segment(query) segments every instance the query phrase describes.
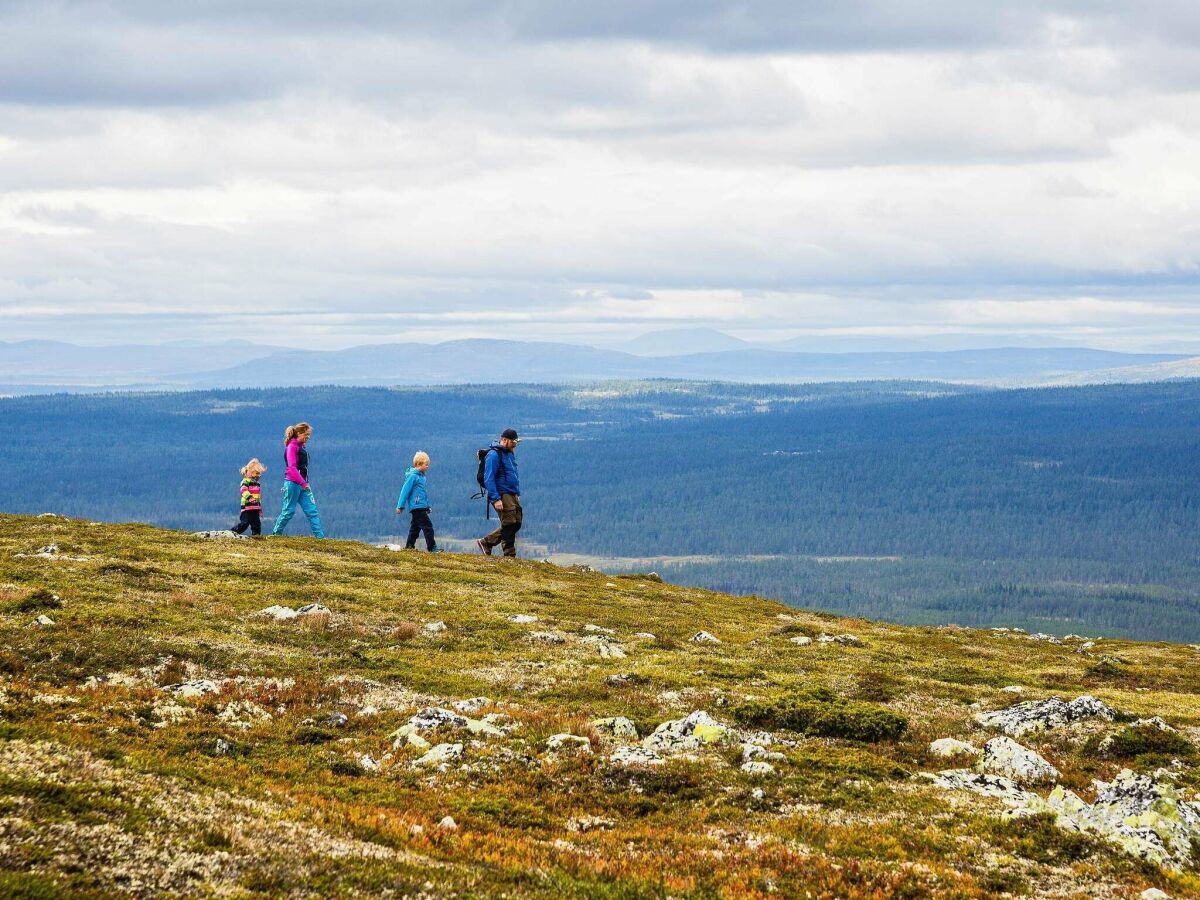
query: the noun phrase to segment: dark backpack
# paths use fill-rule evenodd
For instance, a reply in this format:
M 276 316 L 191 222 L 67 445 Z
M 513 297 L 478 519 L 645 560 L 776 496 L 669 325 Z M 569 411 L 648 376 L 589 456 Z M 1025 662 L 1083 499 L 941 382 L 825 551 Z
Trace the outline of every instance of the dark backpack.
M 486 510 L 486 518 L 490 518 L 491 504 L 488 500 L 485 479 L 485 468 L 487 455 L 492 452 L 498 452 L 498 467 L 501 472 L 504 468 L 503 455 L 493 447 L 489 447 L 477 450 L 477 483 L 480 491 L 472 495 L 472 499 L 484 498 Z

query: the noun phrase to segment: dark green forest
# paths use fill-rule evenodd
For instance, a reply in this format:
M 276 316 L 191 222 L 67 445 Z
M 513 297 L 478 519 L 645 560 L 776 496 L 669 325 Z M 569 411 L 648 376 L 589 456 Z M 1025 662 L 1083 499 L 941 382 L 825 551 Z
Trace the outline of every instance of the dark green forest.
M 504 386 L 404 389 L 301 388 L 150 395 L 59 395 L 1 399 L 0 507 L 9 512 L 55 511 L 94 519 L 147 521 L 191 530 L 226 526 L 235 520 L 239 466 L 254 455 L 272 467 L 264 479 L 267 517 L 277 512 L 284 426 L 303 419 L 314 424 L 311 479 L 330 536 L 380 540 L 393 538 L 401 528 L 392 509 L 405 469 L 417 448 L 431 453 L 430 492 L 439 533 L 462 539 L 485 531 L 482 503 L 473 503 L 475 450 L 509 425 L 521 430 L 520 466 L 527 517 L 523 540 L 558 551 L 624 557 L 706 555 L 717 560 L 661 563 L 670 578 L 736 592 L 775 596 L 805 606 L 908 622 L 1017 625 L 1042 630 L 1200 641 L 1200 604 L 1196 597 L 1200 524 L 1200 382 L 1005 391 L 913 383 L 766 386 L 669 382 L 604 383 L 588 387 Z M 809 557 L 900 557 L 896 559 L 819 561 Z

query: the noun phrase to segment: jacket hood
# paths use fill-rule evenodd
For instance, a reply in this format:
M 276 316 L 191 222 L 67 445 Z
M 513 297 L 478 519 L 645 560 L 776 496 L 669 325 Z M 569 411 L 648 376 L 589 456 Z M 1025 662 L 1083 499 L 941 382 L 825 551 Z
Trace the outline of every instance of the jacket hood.
M 410 466 L 405 473 L 406 477 L 413 474 L 424 475 L 414 466 Z

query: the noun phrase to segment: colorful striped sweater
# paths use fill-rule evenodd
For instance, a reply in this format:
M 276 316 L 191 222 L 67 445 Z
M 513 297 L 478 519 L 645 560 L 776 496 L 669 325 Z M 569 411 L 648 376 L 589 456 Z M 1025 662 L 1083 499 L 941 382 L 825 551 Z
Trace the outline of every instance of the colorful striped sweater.
M 261 511 L 262 507 L 261 500 L 261 487 L 258 479 L 244 478 L 241 483 L 240 493 L 241 499 L 241 511 Z

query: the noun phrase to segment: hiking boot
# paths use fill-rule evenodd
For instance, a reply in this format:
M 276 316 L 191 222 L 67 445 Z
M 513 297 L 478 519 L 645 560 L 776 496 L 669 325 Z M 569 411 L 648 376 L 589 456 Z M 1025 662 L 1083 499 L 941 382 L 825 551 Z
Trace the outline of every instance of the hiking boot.
M 442 548 L 439 547 L 429 548 L 428 551 L 430 553 L 440 553 L 444 552 Z
M 484 555 L 491 556 L 493 548 L 485 544 L 482 539 L 477 539 L 476 544 L 479 549 Z

